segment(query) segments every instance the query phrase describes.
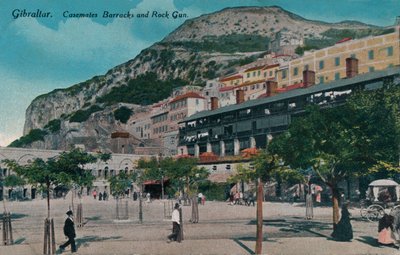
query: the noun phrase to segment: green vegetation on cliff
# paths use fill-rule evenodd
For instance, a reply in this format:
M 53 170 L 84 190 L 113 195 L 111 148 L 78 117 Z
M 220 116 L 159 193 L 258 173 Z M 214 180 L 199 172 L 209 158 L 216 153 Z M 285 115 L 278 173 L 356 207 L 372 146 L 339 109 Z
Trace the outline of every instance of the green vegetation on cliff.
M 107 94 L 101 97 L 97 98 L 97 102 L 106 104 L 110 105 L 121 102 L 128 103 L 143 105 L 147 105 L 155 103 L 168 97 L 171 93 L 174 88 L 182 86 L 188 83 L 180 79 L 171 79 L 164 81 L 158 79 L 156 74 L 152 72 L 147 72 L 147 73 L 140 75 L 135 79 L 129 81 L 128 84 L 120 87 L 115 87 Z
M 123 123 L 126 124 L 130 117 L 133 113 L 134 112 L 130 109 L 124 106 L 121 107 L 114 111 L 114 116 L 116 120 L 118 120 Z
M 48 134 L 47 131 L 39 129 L 32 129 L 27 135 L 23 136 L 16 140 L 11 143 L 8 147 L 23 147 L 26 145 L 28 145 L 36 141 L 44 141 L 44 136 Z
M 55 119 L 51 120 L 48 124 L 46 124 L 44 128 L 48 129 L 53 133 L 58 132 L 61 128 L 61 120 L 59 119 Z
M 255 34 L 236 34 L 232 34 L 219 36 L 206 36 L 202 38 L 202 41 L 187 41 L 167 42 L 169 43 L 164 42 L 159 44 L 166 46 L 170 45 L 178 47 L 183 47 L 192 51 L 219 52 L 224 53 L 245 52 L 266 51 L 268 48 L 269 39 L 267 36 L 263 36 Z
M 90 109 L 83 110 L 79 110 L 74 113 L 70 118 L 70 122 L 83 122 L 87 120 L 90 116 L 91 114 L 95 112 L 101 111 L 105 108 L 103 108 L 97 105 L 94 105 L 89 108 Z

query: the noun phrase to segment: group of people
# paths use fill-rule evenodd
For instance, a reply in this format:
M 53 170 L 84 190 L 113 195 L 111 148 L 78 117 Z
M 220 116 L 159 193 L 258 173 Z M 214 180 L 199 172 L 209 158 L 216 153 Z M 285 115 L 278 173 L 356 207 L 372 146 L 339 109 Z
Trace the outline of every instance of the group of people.
M 398 247 L 400 250 L 400 212 L 396 212 L 396 214 L 390 215 L 385 213 L 379 221 L 378 226 L 378 243 L 381 245 Z M 342 207 L 341 214 L 341 218 L 339 222 L 334 226 L 334 230 L 331 235 L 335 240 L 340 241 L 350 241 L 353 237 L 353 233 L 352 226 L 350 220 L 350 214 L 347 207 L 347 202 Z
M 229 201 L 229 205 L 244 205 L 249 206 L 252 204 L 254 207 L 255 205 L 255 200 L 253 192 L 249 191 L 243 192 L 245 193 L 236 191 L 235 193 L 231 192 L 230 194 Z
M 101 191 L 98 195 L 99 199 L 99 201 L 103 201 L 101 200 L 105 201 L 108 200 L 108 194 L 105 190 L 103 193 Z M 96 200 L 97 198 L 97 190 L 93 190 L 92 194 L 94 199 Z

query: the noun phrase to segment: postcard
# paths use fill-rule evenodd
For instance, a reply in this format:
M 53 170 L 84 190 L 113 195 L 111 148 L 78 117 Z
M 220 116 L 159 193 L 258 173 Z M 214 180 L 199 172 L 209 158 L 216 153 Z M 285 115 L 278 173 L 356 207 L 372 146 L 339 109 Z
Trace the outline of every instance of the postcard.
M 399 246 L 400 212 L 399 126 L 398 107 L 400 76 L 400 6 L 397 1 L 349 0 L 326 1 L 254 0 L 235 1 L 217 0 L 106 0 L 16 1 L 2 0 L 0 12 L 0 198 L 3 202 L 1 254 L 162 254 L 393 254 Z

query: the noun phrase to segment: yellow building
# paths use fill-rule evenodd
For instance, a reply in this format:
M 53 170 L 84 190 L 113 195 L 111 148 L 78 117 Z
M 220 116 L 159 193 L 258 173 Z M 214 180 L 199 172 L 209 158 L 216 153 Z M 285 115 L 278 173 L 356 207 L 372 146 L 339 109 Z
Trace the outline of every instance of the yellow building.
M 219 79 L 219 82 L 223 84 L 225 86 L 223 87 L 230 86 L 235 86 L 241 84 L 243 81 L 243 76 L 240 74 L 237 74 L 229 76 Z
M 377 70 L 382 70 L 389 67 L 400 65 L 400 36 L 399 27 L 396 27 L 393 33 L 377 36 L 372 36 L 355 40 L 348 38 L 340 41 L 333 46 L 318 50 L 307 52 L 302 57 L 292 60 L 281 66 L 277 74 L 278 87 L 282 88 L 295 84 L 302 83 L 303 75 L 303 70 L 310 70 L 315 71 L 315 84 L 324 83 L 340 79 L 346 77 L 346 59 L 351 57 L 358 59 L 358 74 L 365 73 Z

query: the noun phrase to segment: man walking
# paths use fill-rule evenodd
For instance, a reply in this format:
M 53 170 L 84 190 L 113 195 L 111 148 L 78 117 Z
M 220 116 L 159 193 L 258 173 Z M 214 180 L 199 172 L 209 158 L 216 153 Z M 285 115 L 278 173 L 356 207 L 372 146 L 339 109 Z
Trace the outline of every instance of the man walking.
M 68 241 L 62 245 L 59 246 L 59 247 L 61 251 L 65 249 L 65 247 L 66 247 L 71 244 L 71 251 L 72 253 L 77 251 L 75 243 L 75 237 L 76 237 L 74 225 L 73 216 L 73 212 L 70 210 L 66 213 L 68 217 L 67 218 L 65 221 L 64 228 L 63 227 L 64 234 L 68 239 Z
M 168 238 L 167 242 L 169 243 L 172 241 L 177 241 L 180 233 L 181 228 L 180 227 L 180 218 L 179 205 L 177 202 L 174 207 L 174 209 L 172 213 L 172 217 L 173 227 L 172 232 L 168 237 Z

